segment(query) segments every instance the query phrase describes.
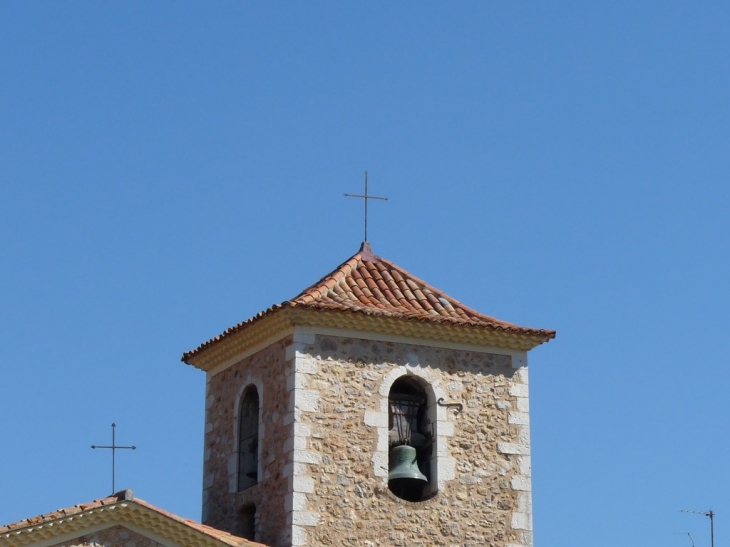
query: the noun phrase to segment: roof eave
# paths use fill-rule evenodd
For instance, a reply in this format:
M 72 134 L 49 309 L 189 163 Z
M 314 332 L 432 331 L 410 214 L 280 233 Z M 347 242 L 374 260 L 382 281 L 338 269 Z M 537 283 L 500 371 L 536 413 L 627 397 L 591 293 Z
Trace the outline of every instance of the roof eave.
M 208 371 L 295 326 L 308 326 L 370 332 L 443 342 L 449 342 L 514 350 L 529 351 L 555 337 L 555 331 L 535 329 L 497 324 L 462 323 L 451 321 L 437 320 L 427 317 L 398 317 L 384 313 L 374 313 L 368 309 L 356 310 L 345 309 L 337 310 L 326 310 L 314 307 L 292 305 L 286 303 L 270 309 L 245 322 L 235 326 L 196 349 L 183 355 L 182 361 L 204 371 Z

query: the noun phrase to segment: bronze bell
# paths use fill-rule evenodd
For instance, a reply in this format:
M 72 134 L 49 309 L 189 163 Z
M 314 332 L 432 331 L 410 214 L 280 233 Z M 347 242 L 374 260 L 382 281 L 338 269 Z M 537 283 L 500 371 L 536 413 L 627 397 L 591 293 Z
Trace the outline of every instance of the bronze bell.
M 389 471 L 388 480 L 404 479 L 408 479 L 425 482 L 429 482 L 427 478 L 420 470 L 417 463 L 417 453 L 414 447 L 407 445 L 398 445 L 391 449 L 389 455 Z

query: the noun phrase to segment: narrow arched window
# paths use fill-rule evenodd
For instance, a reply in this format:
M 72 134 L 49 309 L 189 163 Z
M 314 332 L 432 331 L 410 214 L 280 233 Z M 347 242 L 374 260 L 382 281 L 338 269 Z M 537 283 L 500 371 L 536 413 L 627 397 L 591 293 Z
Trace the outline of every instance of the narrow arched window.
M 258 455 L 259 433 L 259 396 L 256 387 L 252 385 L 245 389 L 239 408 L 238 419 L 238 488 L 239 492 L 254 485 L 258 482 Z
M 393 382 L 389 394 L 389 488 L 397 496 L 408 501 L 421 501 L 436 493 L 432 460 L 434 439 L 433 420 L 428 414 L 429 405 L 428 394 L 418 379 L 411 376 L 404 376 Z

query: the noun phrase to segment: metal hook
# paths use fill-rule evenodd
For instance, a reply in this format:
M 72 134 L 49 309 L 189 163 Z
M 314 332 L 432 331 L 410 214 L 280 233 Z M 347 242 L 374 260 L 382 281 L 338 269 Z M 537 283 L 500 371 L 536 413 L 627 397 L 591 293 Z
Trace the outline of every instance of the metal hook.
M 438 405 L 444 407 L 454 407 L 456 410 L 456 414 L 457 414 L 463 411 L 463 404 L 461 403 L 444 403 L 445 399 L 443 398 L 439 398 L 437 402 Z

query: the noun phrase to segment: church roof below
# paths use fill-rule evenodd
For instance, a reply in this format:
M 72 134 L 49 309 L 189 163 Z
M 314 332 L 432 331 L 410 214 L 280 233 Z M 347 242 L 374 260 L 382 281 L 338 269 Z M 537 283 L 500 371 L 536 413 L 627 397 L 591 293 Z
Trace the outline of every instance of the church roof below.
M 238 537 L 228 533 L 166 511 L 135 497 L 131 489 L 126 489 L 108 497 L 62 509 L 0 527 L 0 544 L 6 545 L 3 540 L 10 540 L 9 545 L 36 545 L 40 542 L 47 544 L 53 538 L 61 536 L 85 535 L 88 529 L 98 530 L 113 525 L 134 525 L 137 530 L 144 530 L 166 538 L 170 543 L 195 547 L 264 547 L 264 545 Z
M 274 306 L 250 319 L 230 328 L 220 335 L 204 343 L 196 349 L 184 354 L 182 360 L 189 364 L 200 353 L 277 311 L 288 308 L 361 315 L 452 326 L 498 331 L 506 335 L 530 337 L 532 348 L 555 337 L 555 331 L 522 327 L 480 313 L 464 305 L 406 271 L 393 263 L 374 254 L 366 241 L 357 253 L 334 270 L 290 300 Z

